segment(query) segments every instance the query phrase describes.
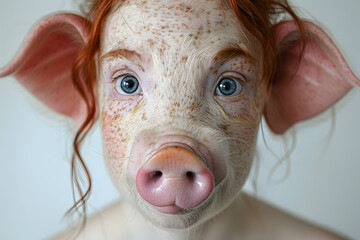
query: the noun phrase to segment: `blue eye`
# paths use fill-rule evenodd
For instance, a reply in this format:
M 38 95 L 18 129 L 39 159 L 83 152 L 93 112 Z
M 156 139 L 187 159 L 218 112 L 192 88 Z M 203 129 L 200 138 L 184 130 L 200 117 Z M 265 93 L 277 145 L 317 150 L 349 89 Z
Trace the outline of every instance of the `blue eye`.
M 141 85 L 140 87 L 139 82 L 136 77 L 135 77 L 131 75 L 125 75 L 127 76 L 122 76 L 117 78 L 116 81 L 116 90 L 121 94 L 126 95 L 130 95 L 141 94 L 142 92 Z
M 242 84 L 238 81 L 231 78 L 225 77 L 220 80 L 216 88 L 215 93 L 216 95 L 223 96 L 233 96 L 237 95 L 241 92 L 242 88 Z

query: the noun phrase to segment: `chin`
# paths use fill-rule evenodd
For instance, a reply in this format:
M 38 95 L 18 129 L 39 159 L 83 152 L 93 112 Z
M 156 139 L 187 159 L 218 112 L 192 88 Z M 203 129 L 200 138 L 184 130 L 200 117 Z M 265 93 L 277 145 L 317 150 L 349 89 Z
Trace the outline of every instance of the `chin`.
M 199 206 L 193 209 L 187 210 L 182 210 L 175 214 L 168 213 L 164 213 L 159 211 L 153 206 L 146 202 L 141 199 L 138 204 L 137 208 L 142 215 L 153 224 L 161 228 L 171 230 L 187 230 L 195 227 L 199 225 L 205 221 L 208 217 L 208 213 L 214 211 L 211 211 L 213 205 L 211 196 L 209 199 Z
M 139 196 L 137 204 L 137 208 L 140 213 L 150 222 L 155 225 L 166 230 L 171 230 L 175 231 L 188 230 L 195 228 L 205 223 L 228 207 L 240 193 L 240 188 L 237 195 L 232 192 L 227 190 L 230 190 L 222 188 L 227 185 L 226 181 L 223 181 L 203 203 L 195 208 L 188 210 L 184 210 L 179 212 L 175 214 L 168 214 L 160 212 L 156 208 L 145 201 Z
M 220 213 L 230 205 L 240 193 L 242 187 L 249 172 L 249 168 L 247 171 L 241 171 L 241 177 L 236 179 L 237 181 L 229 180 L 233 178 L 227 177 L 213 189 L 213 191 L 205 201 L 199 205 L 191 209 L 186 209 L 173 213 L 165 213 L 143 199 L 138 192 L 135 185 L 130 177 L 126 177 L 123 182 L 124 183 L 119 190 L 146 220 L 150 223 L 162 229 L 170 231 L 174 231 L 189 230 L 202 225 Z M 229 172 L 231 176 L 235 173 Z

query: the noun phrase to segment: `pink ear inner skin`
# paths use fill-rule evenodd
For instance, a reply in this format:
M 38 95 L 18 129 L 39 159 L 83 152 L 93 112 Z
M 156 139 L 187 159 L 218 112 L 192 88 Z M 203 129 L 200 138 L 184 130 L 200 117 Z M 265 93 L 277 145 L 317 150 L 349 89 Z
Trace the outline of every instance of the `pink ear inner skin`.
M 340 52 L 328 36 L 317 26 L 308 22 L 304 22 L 305 30 L 310 37 L 307 41 L 303 57 L 297 68 L 296 67 L 300 53 L 301 45 L 301 41 L 293 41 L 292 37 L 298 29 L 296 25 L 293 21 L 286 21 L 278 24 L 275 28 L 277 36 L 277 44 L 279 45 L 282 63 L 282 72 L 278 74 L 279 78 L 275 80 L 269 100 L 266 104 L 265 111 L 265 116 L 268 123 L 273 132 L 279 134 L 283 133 L 290 127 L 297 122 L 313 117 L 327 109 L 339 100 L 355 85 L 360 86 L 360 81 L 349 68 Z M 282 46 L 287 47 L 281 50 Z
M 57 112 L 71 117 L 77 122 L 81 122 L 85 115 L 86 110 L 84 102 L 76 91 L 72 82 L 71 73 L 74 62 L 79 52 L 88 40 L 87 20 L 77 15 L 66 13 L 53 15 L 39 22 L 22 47 L 15 58 L 5 67 L 0 70 L 0 77 L 13 74 L 16 79 L 38 99 L 50 108 Z

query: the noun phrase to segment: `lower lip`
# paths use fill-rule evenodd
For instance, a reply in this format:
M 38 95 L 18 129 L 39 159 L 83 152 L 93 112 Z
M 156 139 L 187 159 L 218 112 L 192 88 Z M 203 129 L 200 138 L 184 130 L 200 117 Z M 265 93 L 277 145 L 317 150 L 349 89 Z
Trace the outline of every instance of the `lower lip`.
M 182 209 L 174 205 L 170 206 L 160 207 L 155 207 L 156 210 L 162 213 L 169 214 L 175 214 L 179 213 Z

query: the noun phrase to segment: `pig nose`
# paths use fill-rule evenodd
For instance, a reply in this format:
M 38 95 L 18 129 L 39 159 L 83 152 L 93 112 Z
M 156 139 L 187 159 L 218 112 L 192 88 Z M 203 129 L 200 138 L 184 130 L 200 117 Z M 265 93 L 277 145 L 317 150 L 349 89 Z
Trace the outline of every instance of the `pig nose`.
M 154 206 L 159 211 L 164 213 L 173 214 L 177 213 L 183 209 L 190 209 L 196 207 L 208 197 L 212 191 L 214 184 L 213 176 L 209 169 L 190 151 L 184 148 L 175 146 L 171 146 L 160 150 L 151 157 L 139 171 L 136 178 L 136 184 L 139 194 L 149 203 Z

